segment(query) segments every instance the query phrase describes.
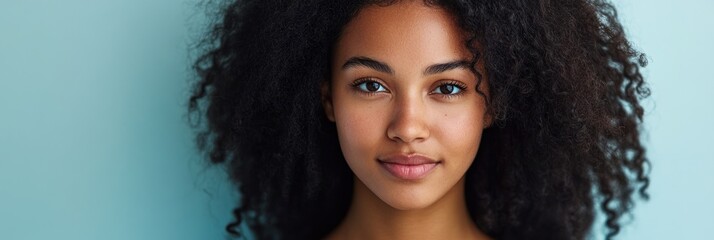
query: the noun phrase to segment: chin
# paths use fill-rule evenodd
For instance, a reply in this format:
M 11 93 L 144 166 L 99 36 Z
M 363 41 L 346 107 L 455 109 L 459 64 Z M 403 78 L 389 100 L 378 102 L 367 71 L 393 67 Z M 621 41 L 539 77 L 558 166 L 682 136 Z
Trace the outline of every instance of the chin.
M 437 191 L 420 191 L 416 192 L 404 191 L 398 191 L 386 189 L 387 194 L 382 195 L 376 194 L 378 198 L 379 198 L 388 205 L 395 209 L 404 211 L 413 210 L 423 209 L 428 207 L 434 204 L 439 198 L 438 196 L 434 196 L 433 192 Z

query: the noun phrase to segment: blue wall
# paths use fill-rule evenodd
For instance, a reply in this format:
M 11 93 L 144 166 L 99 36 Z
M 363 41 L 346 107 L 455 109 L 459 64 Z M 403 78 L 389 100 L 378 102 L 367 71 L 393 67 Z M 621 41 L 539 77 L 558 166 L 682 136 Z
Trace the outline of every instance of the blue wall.
M 688 0 L 680 1 L 646 0 L 629 1 L 621 0 L 616 3 L 620 10 L 620 14 L 634 44 L 648 54 L 649 64 L 644 73 L 650 82 L 652 97 L 645 104 L 647 112 L 645 119 L 649 133 L 644 135 L 647 140 L 652 164 L 651 200 L 636 207 L 634 222 L 624 230 L 623 239 L 712 239 L 710 231 L 714 224 L 714 155 L 710 152 L 714 147 L 714 78 L 712 65 L 714 29 L 714 0 Z
M 12 1 L 2 0 L 0 7 L 0 239 L 221 239 L 224 234 L 223 225 L 230 220 L 230 190 L 217 169 L 206 168 L 193 148 L 191 133 L 184 120 L 185 102 L 189 80 L 187 46 L 203 20 L 193 1 L 87 1 L 75 0 L 53 1 Z
M 191 131 L 184 122 L 185 101 L 190 77 L 188 44 L 194 40 L 205 20 L 196 0 L 52 1 L 14 1 L 2 0 L 0 4 L 0 239 L 222 239 L 224 224 L 230 220 L 229 210 L 235 197 L 220 170 L 206 166 L 193 148 Z M 646 102 L 647 139 L 653 168 L 652 172 L 651 201 L 637 204 L 634 222 L 625 229 L 621 239 L 700 239 L 710 235 L 707 230 L 714 225 L 714 186 L 714 158 L 708 151 L 714 141 L 714 102 L 711 60 L 714 50 L 711 43 L 714 36 L 714 1 L 685 0 L 674 6 L 668 1 L 617 1 L 625 25 L 635 45 L 646 53 L 651 63 L 645 72 L 653 92 L 652 98 Z

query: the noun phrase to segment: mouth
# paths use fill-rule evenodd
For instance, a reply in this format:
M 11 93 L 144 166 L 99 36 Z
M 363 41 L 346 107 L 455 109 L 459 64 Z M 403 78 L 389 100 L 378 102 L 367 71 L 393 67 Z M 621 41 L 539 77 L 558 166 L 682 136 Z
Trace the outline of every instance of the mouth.
M 424 178 L 435 169 L 437 165 L 441 163 L 440 161 L 436 161 L 430 158 L 418 155 L 406 155 L 398 154 L 389 156 L 383 159 L 378 159 L 380 166 L 393 176 L 399 179 L 412 181 L 422 179 Z

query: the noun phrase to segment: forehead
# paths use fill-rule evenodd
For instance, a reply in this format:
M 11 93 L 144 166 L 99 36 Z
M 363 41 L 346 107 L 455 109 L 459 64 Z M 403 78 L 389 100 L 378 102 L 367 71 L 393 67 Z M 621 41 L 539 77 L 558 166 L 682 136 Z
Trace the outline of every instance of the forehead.
M 403 1 L 387 6 L 370 5 L 360 10 L 356 16 L 346 25 L 336 45 L 334 60 L 336 66 L 353 56 L 366 56 L 381 59 L 396 64 L 397 62 L 413 66 L 459 59 L 469 58 L 471 54 L 465 44 L 466 35 L 458 26 L 453 15 L 443 8 L 425 5 L 422 1 Z

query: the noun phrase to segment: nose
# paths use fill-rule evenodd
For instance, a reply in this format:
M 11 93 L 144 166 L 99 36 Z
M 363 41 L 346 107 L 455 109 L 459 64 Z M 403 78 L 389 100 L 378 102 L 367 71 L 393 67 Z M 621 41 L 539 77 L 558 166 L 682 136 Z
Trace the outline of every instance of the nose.
M 416 96 L 414 97 L 404 97 L 396 101 L 392 116 L 391 121 L 387 130 L 387 136 L 394 141 L 400 141 L 405 143 L 409 143 L 417 141 L 422 141 L 428 138 L 430 134 L 429 128 L 426 120 L 428 115 L 426 106 L 421 98 Z

